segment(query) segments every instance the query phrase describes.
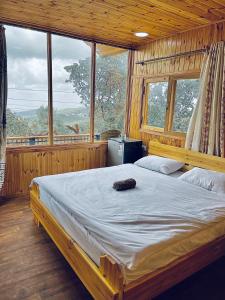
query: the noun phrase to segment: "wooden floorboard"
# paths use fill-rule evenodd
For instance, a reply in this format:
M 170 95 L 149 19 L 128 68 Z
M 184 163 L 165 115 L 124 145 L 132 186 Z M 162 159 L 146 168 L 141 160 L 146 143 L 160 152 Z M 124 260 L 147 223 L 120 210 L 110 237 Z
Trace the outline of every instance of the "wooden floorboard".
M 33 221 L 33 218 L 29 206 L 28 199 L 23 198 L 10 200 L 1 204 L 0 209 L 0 299 L 4 300 L 19 299 L 74 299 L 79 300 L 88 299 L 92 299 L 84 287 L 69 266 L 53 243 L 42 228 L 37 228 Z
M 37 228 L 33 221 L 32 215 L 29 206 L 28 198 L 22 197 L 0 202 L 0 300 L 24 299 L 41 300 L 45 299 L 52 300 L 88 300 L 92 299 L 91 297 L 62 256 L 56 247 L 47 235 L 42 228 Z M 156 298 L 155 300 L 197 300 L 201 299 L 208 300 L 225 300 L 225 258 L 223 258 Z

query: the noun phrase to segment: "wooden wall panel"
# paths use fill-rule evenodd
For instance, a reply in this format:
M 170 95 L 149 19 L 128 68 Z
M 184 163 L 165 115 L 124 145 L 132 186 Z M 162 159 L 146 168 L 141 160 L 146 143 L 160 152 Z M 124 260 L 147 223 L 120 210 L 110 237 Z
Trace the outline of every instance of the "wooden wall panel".
M 51 174 L 55 174 L 76 171 L 94 168 L 103 167 L 106 165 L 107 145 L 106 143 L 96 143 L 92 144 L 80 145 L 76 144 L 67 146 L 66 145 L 48 146 L 39 147 L 7 148 L 7 167 L 5 183 L 4 187 L 0 195 L 3 196 L 12 196 L 22 194 L 27 194 L 29 185 L 34 177 Z
M 142 139 L 147 146 L 150 139 L 157 139 L 164 143 L 181 147 L 184 145 L 184 138 L 159 134 L 154 132 L 148 133 L 140 131 L 140 111 L 142 87 L 143 78 L 161 76 L 175 74 L 199 72 L 202 64 L 203 54 L 198 54 L 174 58 L 150 63 L 143 66 L 135 64 L 138 61 L 171 55 L 178 53 L 200 49 L 207 47 L 213 42 L 225 40 L 225 22 L 220 22 L 222 23 L 215 24 L 198 29 L 189 31 L 171 36 L 172 37 L 157 40 L 139 48 L 134 54 L 134 66 L 133 75 L 132 96 L 130 122 L 130 137 L 135 138 Z

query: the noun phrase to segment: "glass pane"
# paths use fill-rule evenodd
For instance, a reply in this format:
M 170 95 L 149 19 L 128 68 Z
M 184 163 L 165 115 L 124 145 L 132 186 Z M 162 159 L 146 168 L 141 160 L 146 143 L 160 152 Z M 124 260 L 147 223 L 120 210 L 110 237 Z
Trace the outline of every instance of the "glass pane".
M 175 101 L 174 117 L 173 122 L 173 130 L 176 131 L 183 132 L 187 132 L 188 127 L 191 116 L 192 116 L 193 110 L 196 104 L 198 96 L 200 81 L 200 79 L 184 79 L 180 80 L 177 80 L 176 94 Z
M 45 144 L 48 142 L 48 97 L 47 74 L 47 57 L 46 34 L 36 31 L 9 26 L 5 26 L 6 30 L 7 53 L 8 65 L 8 94 L 7 117 L 7 144 L 15 146 Z
M 148 125 L 161 128 L 164 128 L 165 122 L 166 112 L 167 102 L 168 82 L 158 82 L 154 83 L 149 83 L 148 86 Z
M 97 44 L 96 63 L 96 86 L 95 109 L 95 139 L 107 139 L 110 137 L 114 137 L 124 133 L 124 121 L 126 102 L 126 92 L 128 60 L 128 51 L 123 49 Z
M 91 48 L 89 44 L 80 40 L 54 35 L 52 35 L 52 50 L 53 86 L 53 109 L 54 143 L 71 143 L 85 141 L 89 141 L 90 123 L 89 111 L 90 105 L 90 81 L 91 59 Z

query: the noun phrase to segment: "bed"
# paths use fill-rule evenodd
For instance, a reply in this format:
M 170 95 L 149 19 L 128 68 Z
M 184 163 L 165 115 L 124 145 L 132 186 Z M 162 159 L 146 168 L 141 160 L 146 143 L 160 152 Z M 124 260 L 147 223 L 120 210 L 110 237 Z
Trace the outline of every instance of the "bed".
M 37 225 L 41 223 L 86 287 L 95 299 L 150 299 L 223 255 L 225 250 L 225 201 L 224 197 L 180 181 L 176 177 L 160 174 L 130 164 L 114 167 L 41 177 L 34 179 L 31 188 L 31 206 Z M 187 163 L 186 168 L 197 166 L 219 171 L 225 171 L 225 159 L 193 152 L 155 142 L 149 142 L 149 153 L 176 159 Z M 137 181 L 137 189 L 119 193 L 112 190 L 112 181 L 129 177 L 134 177 Z

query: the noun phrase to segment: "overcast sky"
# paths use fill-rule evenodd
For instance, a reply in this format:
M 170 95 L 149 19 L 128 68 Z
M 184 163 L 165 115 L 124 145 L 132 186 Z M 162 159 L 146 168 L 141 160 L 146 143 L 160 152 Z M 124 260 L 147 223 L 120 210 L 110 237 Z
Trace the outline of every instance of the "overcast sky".
M 5 26 L 6 30 L 7 53 L 8 61 L 8 84 L 9 88 L 8 101 L 8 107 L 17 112 L 40 107 L 40 104 L 47 105 L 47 61 L 46 34 L 41 32 L 9 26 Z M 64 66 L 69 65 L 83 58 L 90 57 L 91 49 L 87 44 L 81 41 L 54 35 L 52 35 L 53 63 L 53 78 L 54 100 L 54 108 L 76 107 L 80 106 L 80 100 L 78 95 L 73 92 L 72 83 L 64 83 L 69 74 L 64 70 Z

